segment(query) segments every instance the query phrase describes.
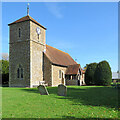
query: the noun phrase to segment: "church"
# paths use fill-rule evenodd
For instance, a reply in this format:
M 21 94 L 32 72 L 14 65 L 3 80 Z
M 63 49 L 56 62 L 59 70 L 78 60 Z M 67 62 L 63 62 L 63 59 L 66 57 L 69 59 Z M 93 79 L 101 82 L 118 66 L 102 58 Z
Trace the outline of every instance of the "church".
M 55 48 L 46 44 L 46 31 L 47 29 L 31 17 L 28 12 L 27 16 L 25 16 L 9 24 L 8 23 L 9 29 L 9 79 L 9 86 L 12 87 L 28 87 L 32 88 L 33 87 L 37 87 L 39 84 L 44 83 L 48 85 L 49 86 L 58 86 L 59 84 L 70 85 L 83 85 L 85 84 L 84 80 L 84 76 L 85 72 L 82 69 L 80 65 L 75 61 L 73 59 L 69 54 Z

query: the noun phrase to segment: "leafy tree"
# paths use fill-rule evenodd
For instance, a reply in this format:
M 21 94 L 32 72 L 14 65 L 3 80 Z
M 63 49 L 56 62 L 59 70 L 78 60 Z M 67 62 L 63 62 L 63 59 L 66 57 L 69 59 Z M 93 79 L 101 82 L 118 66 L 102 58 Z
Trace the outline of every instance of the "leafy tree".
M 86 66 L 83 67 L 83 70 L 86 70 L 88 65 L 87 63 Z
M 108 62 L 106 61 L 102 61 L 97 65 L 96 70 L 94 76 L 94 80 L 96 85 L 102 85 L 106 86 L 111 84 L 112 80 L 112 74 L 110 66 Z
M 0 60 L 0 69 L 2 69 L 2 74 L 4 74 L 9 73 L 9 61 L 7 60 Z
M 97 63 L 90 63 L 92 64 L 88 64 L 87 67 L 85 74 L 85 83 L 88 85 L 94 85 L 95 84 L 94 79 L 94 75 L 97 65 Z
M 0 72 L 2 75 L 2 84 L 8 84 L 9 80 L 9 61 L 7 60 L 0 60 Z

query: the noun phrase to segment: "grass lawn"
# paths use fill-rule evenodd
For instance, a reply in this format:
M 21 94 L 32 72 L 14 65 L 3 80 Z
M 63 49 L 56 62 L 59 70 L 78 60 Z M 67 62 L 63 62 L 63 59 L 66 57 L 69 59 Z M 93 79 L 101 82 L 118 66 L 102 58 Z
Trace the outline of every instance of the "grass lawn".
M 118 89 L 112 88 L 113 87 L 93 86 L 70 86 L 68 87 L 67 88 L 67 95 L 66 97 L 62 96 L 57 96 L 57 87 L 47 87 L 48 91 L 49 91 L 50 95 L 40 95 L 38 92 L 37 88 L 13 88 L 3 87 L 2 90 L 2 118 L 43 118 L 43 120 L 50 118 L 47 120 L 61 118 L 67 119 L 69 120 L 70 118 L 73 120 L 76 118 L 83 119 L 83 118 L 87 119 L 94 118 L 104 118 L 108 119 L 112 118 L 117 119 L 118 117 L 118 109 L 120 109 L 118 106 Z

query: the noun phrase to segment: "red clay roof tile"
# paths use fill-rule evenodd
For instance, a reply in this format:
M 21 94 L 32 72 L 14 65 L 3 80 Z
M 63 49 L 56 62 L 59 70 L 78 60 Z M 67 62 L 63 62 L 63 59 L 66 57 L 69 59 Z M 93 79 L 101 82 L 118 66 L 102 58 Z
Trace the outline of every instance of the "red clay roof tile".
M 26 16 L 25 16 L 17 20 L 16 21 L 9 24 L 7 25 L 10 25 L 22 22 L 31 20 L 32 21 L 46 30 L 46 28 L 39 23 L 30 16 L 28 15 Z
M 48 45 L 46 45 L 46 52 L 45 53 L 49 60 L 54 64 L 66 66 L 70 65 L 77 64 L 69 54 L 55 48 Z
M 77 74 L 80 67 L 80 64 L 76 64 L 72 65 L 69 65 L 67 71 L 66 70 L 66 75 Z
M 82 68 L 81 70 L 84 75 L 85 73 L 85 72 Z

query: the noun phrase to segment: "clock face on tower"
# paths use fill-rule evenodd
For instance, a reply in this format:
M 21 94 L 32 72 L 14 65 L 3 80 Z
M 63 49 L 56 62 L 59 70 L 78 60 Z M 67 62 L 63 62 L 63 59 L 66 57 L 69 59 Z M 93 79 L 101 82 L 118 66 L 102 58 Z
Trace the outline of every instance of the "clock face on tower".
M 36 29 L 37 34 L 40 35 L 41 30 L 40 29 L 38 26 Z

